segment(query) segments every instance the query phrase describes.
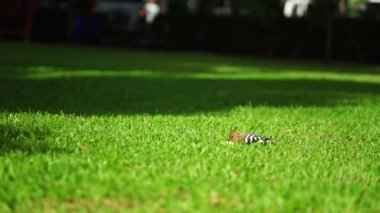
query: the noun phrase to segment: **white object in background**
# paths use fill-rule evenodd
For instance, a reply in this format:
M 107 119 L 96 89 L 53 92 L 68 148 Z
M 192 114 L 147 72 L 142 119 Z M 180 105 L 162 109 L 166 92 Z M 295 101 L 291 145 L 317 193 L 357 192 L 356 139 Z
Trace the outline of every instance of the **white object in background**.
M 149 24 L 153 23 L 153 22 L 156 17 L 160 12 L 160 8 L 159 5 L 152 1 L 149 1 L 144 4 L 144 8 L 146 12 L 146 22 Z
M 301 17 L 305 16 L 307 12 L 308 6 L 311 2 L 311 0 L 286 0 L 284 7 L 284 16 L 288 18 L 295 17 Z

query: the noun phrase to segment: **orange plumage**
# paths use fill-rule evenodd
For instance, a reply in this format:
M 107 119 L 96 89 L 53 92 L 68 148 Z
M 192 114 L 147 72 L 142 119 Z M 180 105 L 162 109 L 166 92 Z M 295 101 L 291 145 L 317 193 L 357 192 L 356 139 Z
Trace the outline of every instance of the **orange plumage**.
M 229 139 L 227 140 L 231 141 L 234 140 L 241 141 L 243 140 L 245 135 L 241 134 L 238 133 L 236 129 L 234 129 L 229 135 Z

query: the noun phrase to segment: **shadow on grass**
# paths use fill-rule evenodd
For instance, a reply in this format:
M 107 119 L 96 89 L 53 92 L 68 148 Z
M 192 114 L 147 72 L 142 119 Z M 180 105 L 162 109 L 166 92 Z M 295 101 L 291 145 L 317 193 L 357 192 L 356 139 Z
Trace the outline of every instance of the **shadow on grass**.
M 36 128 L 16 127 L 12 125 L 0 124 L 0 155 L 4 155 L 8 153 L 19 152 L 24 153 L 28 155 L 38 153 L 57 153 L 68 152 L 68 150 L 58 148 L 43 141 L 50 135 L 50 131 L 45 128 Z
M 353 64 L 331 64 L 311 62 L 303 62 L 287 60 L 269 60 L 246 57 L 222 56 L 198 53 L 166 52 L 155 52 L 105 48 L 83 47 L 75 47 L 55 45 L 28 44 L 8 42 L 0 42 L 0 63 L 3 69 L 0 69 L 0 73 L 13 75 L 17 74 L 19 68 L 44 66 L 60 68 L 70 70 L 74 69 L 79 70 L 84 69 L 125 71 L 142 70 L 146 70 L 173 73 L 184 72 L 188 73 L 209 72 L 214 72 L 217 67 L 241 68 L 265 72 L 279 72 L 296 71 L 307 72 L 314 71 L 329 73 L 368 73 L 376 75 L 380 75 L 380 67 L 372 66 L 361 66 Z M 24 71 L 20 71 L 21 76 Z
M 89 115 L 94 114 L 102 115 L 107 114 L 184 114 L 215 112 L 226 110 L 242 105 L 255 107 L 260 106 L 287 107 L 292 106 L 320 106 L 357 105 L 361 103 L 363 98 L 369 98 L 369 100 L 379 100 L 380 88 L 379 84 L 362 83 L 346 81 L 293 79 L 289 80 L 255 80 L 179 79 L 164 78 L 114 77 L 86 77 L 43 79 L 0 79 L 0 110 L 5 110 L 10 112 L 27 111 L 44 111 L 54 113 L 60 112 Z

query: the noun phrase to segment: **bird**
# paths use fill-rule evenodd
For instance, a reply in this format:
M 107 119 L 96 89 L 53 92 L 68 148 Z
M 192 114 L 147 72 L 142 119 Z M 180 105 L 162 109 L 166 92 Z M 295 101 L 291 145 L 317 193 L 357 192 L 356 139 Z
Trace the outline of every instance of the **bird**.
M 265 137 L 262 137 L 256 134 L 250 133 L 238 133 L 236 129 L 235 129 L 230 132 L 228 141 L 231 141 L 236 140 L 244 143 L 247 144 L 258 142 L 261 142 L 265 144 L 268 144 L 270 139 Z

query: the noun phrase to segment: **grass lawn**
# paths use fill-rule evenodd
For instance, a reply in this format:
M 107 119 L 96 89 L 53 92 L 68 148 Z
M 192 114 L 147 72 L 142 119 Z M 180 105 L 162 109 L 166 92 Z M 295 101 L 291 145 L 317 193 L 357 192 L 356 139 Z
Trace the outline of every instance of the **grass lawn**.
M 169 53 L 136 51 L 10 43 L 0 42 L 0 212 L 120 211 L 125 212 L 362 212 L 380 212 L 380 67 L 372 66 L 342 65 L 263 60 L 246 57 L 227 57 L 193 53 Z M 275 144 L 263 145 L 226 144 L 227 133 L 235 127 L 242 132 L 251 132 L 271 138 Z

